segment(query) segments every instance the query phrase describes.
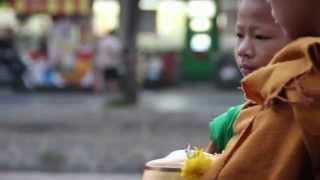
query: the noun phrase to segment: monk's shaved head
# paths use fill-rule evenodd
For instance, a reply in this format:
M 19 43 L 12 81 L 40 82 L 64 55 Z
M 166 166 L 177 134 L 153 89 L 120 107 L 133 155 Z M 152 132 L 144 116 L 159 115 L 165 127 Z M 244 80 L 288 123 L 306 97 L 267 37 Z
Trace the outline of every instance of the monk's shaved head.
M 320 36 L 320 25 L 319 21 L 320 17 L 320 13 L 319 9 L 320 5 L 320 0 L 265 0 L 270 4 L 272 8 L 273 14 L 276 20 L 281 26 L 287 34 L 289 36 L 294 39 L 299 37 L 306 36 Z

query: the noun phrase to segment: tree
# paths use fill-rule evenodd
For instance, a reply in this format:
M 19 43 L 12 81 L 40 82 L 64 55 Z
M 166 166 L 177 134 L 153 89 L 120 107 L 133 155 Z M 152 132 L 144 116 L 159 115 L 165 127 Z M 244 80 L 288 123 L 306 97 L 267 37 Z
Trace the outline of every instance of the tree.
M 136 41 L 138 30 L 139 14 L 139 10 L 138 6 L 139 0 L 120 0 L 121 11 L 120 20 L 120 36 L 122 44 L 122 61 L 124 64 L 124 73 L 122 81 L 122 88 L 125 102 L 129 104 L 135 104 L 138 100 L 138 87 L 136 79 L 136 62 L 137 58 Z

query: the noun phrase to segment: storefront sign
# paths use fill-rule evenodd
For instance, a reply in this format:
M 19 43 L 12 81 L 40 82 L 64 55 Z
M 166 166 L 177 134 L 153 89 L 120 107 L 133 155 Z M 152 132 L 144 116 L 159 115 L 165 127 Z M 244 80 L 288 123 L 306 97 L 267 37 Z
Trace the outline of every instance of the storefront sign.
M 90 0 L 10 0 L 10 4 L 17 13 L 18 14 L 29 14 L 41 12 L 49 13 L 53 15 L 87 15 L 89 14 L 91 10 L 90 5 Z

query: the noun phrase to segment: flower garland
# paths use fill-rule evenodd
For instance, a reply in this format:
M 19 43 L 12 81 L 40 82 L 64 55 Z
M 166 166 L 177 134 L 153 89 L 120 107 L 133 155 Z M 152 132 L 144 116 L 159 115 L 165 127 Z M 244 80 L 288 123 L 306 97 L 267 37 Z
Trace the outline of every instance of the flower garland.
M 181 174 L 182 180 L 200 180 L 203 175 L 208 171 L 213 164 L 214 160 L 213 156 L 210 156 L 206 155 L 202 149 L 195 149 L 194 151 L 189 154 L 187 160 L 186 159 L 181 170 Z

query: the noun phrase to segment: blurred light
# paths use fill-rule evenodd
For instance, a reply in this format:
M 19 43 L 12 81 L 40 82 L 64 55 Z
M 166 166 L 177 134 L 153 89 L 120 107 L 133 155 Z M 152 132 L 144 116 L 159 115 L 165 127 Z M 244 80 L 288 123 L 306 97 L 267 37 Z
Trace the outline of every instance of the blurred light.
M 119 2 L 115 0 L 107 0 L 109 1 L 101 0 L 95 0 L 93 5 L 94 21 L 94 31 L 99 35 L 101 35 L 111 30 L 115 29 L 119 26 L 119 22 L 120 6 Z
M 199 17 L 213 18 L 216 15 L 217 11 L 216 3 L 214 1 L 210 0 L 193 0 L 188 3 L 188 16 L 192 18 Z
M 211 21 L 209 20 L 211 19 L 205 18 L 195 18 L 191 20 L 190 25 L 191 30 L 197 32 L 204 32 L 210 30 L 210 29 L 212 25 Z
M 182 11 L 184 12 L 185 7 L 185 3 L 179 0 L 164 0 L 159 3 L 158 10 L 166 11 L 172 14 L 173 13 L 177 12 L 178 11 Z
M 220 29 L 225 29 L 227 27 L 228 23 L 228 18 L 226 14 L 227 13 L 221 13 L 217 18 L 217 24 Z
M 186 14 L 185 4 L 183 1 L 175 0 L 167 0 L 165 1 L 161 1 L 159 4 L 157 11 L 157 32 L 161 35 L 169 37 L 177 38 L 181 38 L 183 39 L 186 28 L 185 23 L 186 25 L 186 19 L 185 12 Z
M 27 21 L 25 25 L 25 31 L 30 34 L 42 35 L 49 31 L 49 30 L 52 26 L 53 23 L 51 18 L 49 15 L 45 14 L 38 14 L 30 17 Z
M 16 30 L 18 25 L 18 21 L 15 14 L 14 10 L 13 10 L 10 8 L 5 7 L 1 7 L 0 10 L 0 28 L 10 28 L 14 30 Z
M 206 52 L 210 49 L 211 45 L 211 41 L 212 41 L 210 36 L 207 34 L 198 34 L 194 35 L 191 39 L 191 47 L 192 51 L 197 52 Z
M 156 10 L 159 3 L 159 0 L 140 0 L 139 4 L 139 8 L 142 10 L 148 11 L 152 11 Z
M 101 0 L 96 0 L 93 5 L 93 8 L 94 12 L 110 12 L 110 11 L 114 13 L 119 13 L 120 11 L 120 7 L 118 2 L 114 0 L 107 0 L 109 1 Z

